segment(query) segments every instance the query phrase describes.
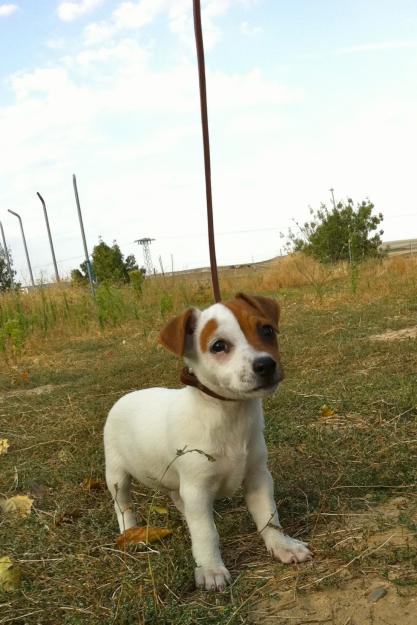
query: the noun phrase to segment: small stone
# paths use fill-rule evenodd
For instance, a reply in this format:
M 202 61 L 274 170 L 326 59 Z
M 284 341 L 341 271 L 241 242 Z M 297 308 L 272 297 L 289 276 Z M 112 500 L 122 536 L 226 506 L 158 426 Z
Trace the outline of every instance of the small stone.
M 388 592 L 386 588 L 381 586 L 373 590 L 368 597 L 368 602 L 373 603 L 375 603 L 385 596 Z

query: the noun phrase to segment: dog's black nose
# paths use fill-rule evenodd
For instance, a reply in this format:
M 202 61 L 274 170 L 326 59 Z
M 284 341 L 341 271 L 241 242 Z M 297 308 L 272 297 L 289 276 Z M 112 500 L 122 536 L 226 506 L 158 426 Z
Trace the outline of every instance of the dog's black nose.
M 262 377 L 266 378 L 270 377 L 275 373 L 276 369 L 276 362 L 273 358 L 266 356 L 261 357 L 257 358 L 253 361 L 253 369 L 255 373 Z

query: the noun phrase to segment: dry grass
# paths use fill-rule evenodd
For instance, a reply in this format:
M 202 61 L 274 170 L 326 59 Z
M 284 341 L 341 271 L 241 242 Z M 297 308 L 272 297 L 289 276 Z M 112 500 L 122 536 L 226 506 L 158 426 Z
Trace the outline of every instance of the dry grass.
M 327 613 L 304 616 L 305 597 L 319 606 L 317 594 L 343 600 L 334 592 L 363 587 L 365 593 L 376 580 L 385 580 L 391 592 L 410 600 L 416 596 L 417 568 L 416 518 L 415 514 L 417 387 L 415 380 L 417 339 L 371 342 L 369 336 L 416 325 L 417 305 L 417 260 L 396 258 L 361 268 L 356 293 L 352 293 L 348 268 L 342 267 L 322 274 L 309 259 L 296 258 L 253 269 L 224 271 L 221 278 L 225 297 L 239 290 L 276 295 L 282 304 L 281 344 L 287 376 L 281 391 L 266 402 L 266 434 L 283 524 L 290 532 L 311 542 L 316 555 L 314 563 L 293 568 L 269 561 L 240 496 L 218 503 L 216 516 L 225 560 L 236 582 L 222 597 L 194 591 L 188 534 L 179 515 L 167 501 L 137 486 L 135 499 L 142 518 L 174 529 L 173 537 L 149 549 L 121 552 L 116 545 L 116 522 L 107 491 L 86 489 L 86 478 L 103 478 L 102 428 L 107 411 L 116 399 L 130 390 L 155 385 L 178 386 L 179 363 L 156 346 L 156 335 L 165 317 L 191 303 L 202 307 L 212 300 L 207 276 L 148 280 L 141 298 L 126 288 L 115 294 L 119 314 L 100 325 L 96 304 L 85 293 L 70 289 L 46 290 L 47 328 L 42 325 L 46 294 L 32 293 L 21 297 L 22 312 L 32 321 L 20 345 L 8 344 L 0 370 L 0 437 L 10 440 L 9 453 L 0 456 L 0 492 L 5 496 L 29 493 L 35 500 L 33 513 L 25 519 L 0 518 L 0 555 L 11 555 L 23 569 L 23 584 L 18 592 L 0 596 L 0 622 L 24 625 L 164 624 L 275 622 L 286 623 L 322 622 Z M 395 516 L 387 512 L 386 502 L 401 496 L 405 500 Z M 149 510 L 153 497 L 159 506 L 169 506 L 169 517 Z M 1 299 L 3 320 L 16 303 Z M 324 403 L 333 410 L 333 416 L 320 410 Z M 67 314 L 64 293 L 72 300 Z
M 19 294 L 4 294 L 0 299 L 0 351 L 8 358 L 16 358 L 29 344 L 29 351 L 34 348 L 36 341 L 81 337 L 132 322 L 139 322 L 143 332 L 162 320 L 173 311 L 191 305 L 205 305 L 211 298 L 210 275 L 198 272 L 181 275 L 156 276 L 145 281 L 143 292 L 139 293 L 129 286 L 119 288 L 101 286 L 94 301 L 87 289 L 64 284 L 42 287 Z M 291 297 L 293 290 L 305 287 L 300 293 L 303 300 L 314 306 L 326 306 L 354 302 L 358 297 L 369 302 L 392 294 L 399 288 L 415 291 L 417 286 L 417 257 L 393 257 L 380 261 L 370 261 L 360 266 L 352 281 L 352 270 L 346 262 L 333 266 L 324 266 L 308 256 L 297 254 L 268 262 L 241 268 L 220 270 L 223 297 L 231 297 L 238 291 L 259 291 Z

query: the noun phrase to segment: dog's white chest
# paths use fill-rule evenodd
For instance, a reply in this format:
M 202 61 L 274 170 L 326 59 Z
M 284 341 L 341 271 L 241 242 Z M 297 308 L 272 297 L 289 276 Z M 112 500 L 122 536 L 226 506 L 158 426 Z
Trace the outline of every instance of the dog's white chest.
M 248 448 L 245 442 L 239 441 L 239 443 L 225 446 L 220 454 L 216 454 L 216 459 L 214 465 L 217 485 L 216 492 L 216 498 L 220 498 L 232 496 L 235 491 L 241 486 L 245 476 L 247 468 L 248 454 Z

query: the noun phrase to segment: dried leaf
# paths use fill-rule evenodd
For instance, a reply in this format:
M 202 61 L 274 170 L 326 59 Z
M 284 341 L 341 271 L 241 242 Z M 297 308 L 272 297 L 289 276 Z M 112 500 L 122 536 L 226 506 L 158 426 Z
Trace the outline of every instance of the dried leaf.
M 151 509 L 152 512 L 155 512 L 161 515 L 168 515 L 169 513 L 168 509 L 166 507 L 152 506 Z
M 21 581 L 21 571 L 18 565 L 13 562 L 9 556 L 0 556 L 0 589 L 6 592 L 12 592 L 18 589 L 20 585 Z
M 128 529 L 121 535 L 120 535 L 116 541 L 117 545 L 122 549 L 128 547 L 126 546 L 142 543 L 152 543 L 172 534 L 172 530 L 167 528 L 155 527 L 156 528 L 148 527 L 133 527 Z
M 7 453 L 8 449 L 10 446 L 8 439 L 0 439 L 0 455 L 5 454 Z
M 29 373 L 28 371 L 24 371 L 23 373 L 22 371 L 21 377 L 22 381 L 26 383 L 29 381 Z
M 29 516 L 31 512 L 32 505 L 34 500 L 25 495 L 18 495 L 7 499 L 0 500 L 0 508 L 4 513 L 9 514 L 23 518 Z
M 106 484 L 104 480 L 99 479 L 90 477 L 91 478 L 87 478 L 84 482 L 84 485 L 85 489 L 89 491 L 96 490 L 102 490 L 106 488 Z
M 327 405 L 323 405 L 320 409 L 321 415 L 323 417 L 330 417 L 335 415 L 336 414 L 334 410 Z

